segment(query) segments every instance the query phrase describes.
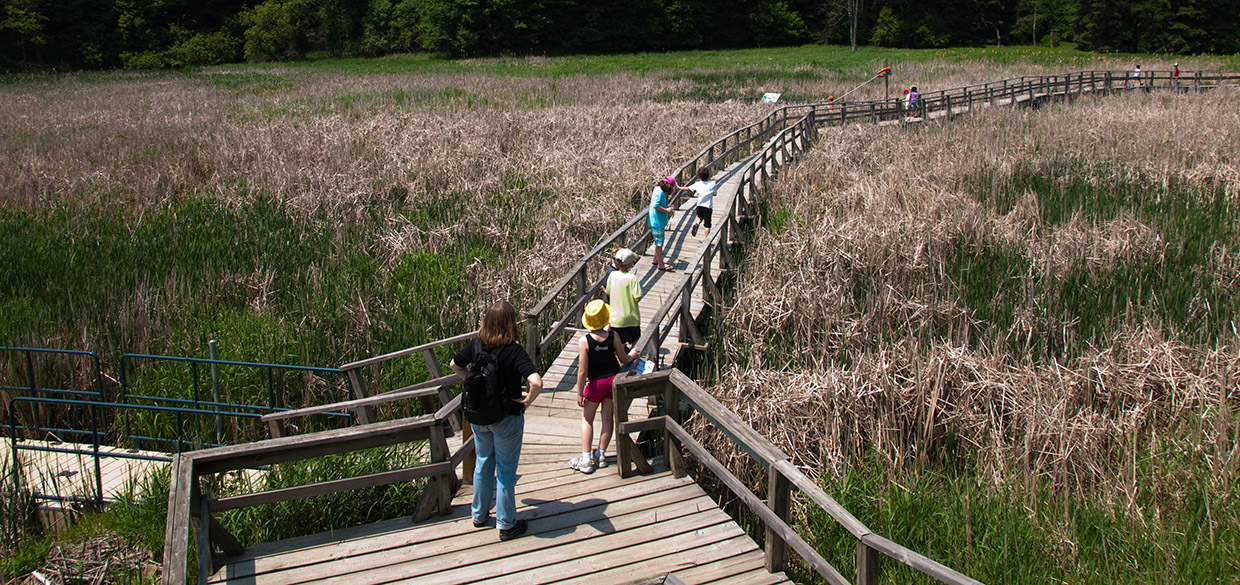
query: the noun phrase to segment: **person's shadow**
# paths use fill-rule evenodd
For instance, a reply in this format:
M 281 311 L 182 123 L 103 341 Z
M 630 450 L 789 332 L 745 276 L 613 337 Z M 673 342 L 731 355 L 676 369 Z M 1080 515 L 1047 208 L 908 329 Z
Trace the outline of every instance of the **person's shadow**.
M 606 513 L 609 501 L 599 498 L 591 498 L 576 502 L 530 498 L 523 498 L 521 503 L 533 507 L 532 516 L 537 522 L 538 531 L 531 535 L 538 538 L 555 538 L 572 533 L 580 526 L 587 525 L 604 534 L 611 534 L 617 531 Z

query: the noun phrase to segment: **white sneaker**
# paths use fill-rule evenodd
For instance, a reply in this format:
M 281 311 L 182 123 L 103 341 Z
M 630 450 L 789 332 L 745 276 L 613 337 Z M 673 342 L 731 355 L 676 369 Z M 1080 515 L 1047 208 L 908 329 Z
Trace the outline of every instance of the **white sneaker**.
M 601 469 L 607 467 L 607 462 L 605 454 L 601 449 L 595 449 L 593 453 L 593 459 L 597 468 Z
M 595 471 L 595 467 L 593 457 L 583 457 L 579 456 L 570 460 L 569 464 L 570 468 L 581 472 L 584 474 L 591 474 Z

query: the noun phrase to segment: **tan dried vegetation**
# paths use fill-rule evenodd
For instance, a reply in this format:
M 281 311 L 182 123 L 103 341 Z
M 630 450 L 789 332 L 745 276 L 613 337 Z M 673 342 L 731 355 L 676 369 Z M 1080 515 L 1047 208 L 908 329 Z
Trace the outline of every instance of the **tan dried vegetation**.
M 1104 222 L 1079 214 L 1053 225 L 1039 216 L 1038 193 L 1028 192 L 1007 212 L 981 202 L 976 192 L 1000 188 L 1017 166 L 1047 174 L 1080 169 L 1071 179 L 1104 182 L 1125 179 L 1224 191 L 1230 203 L 1240 198 L 1240 127 L 1234 91 L 1202 95 L 1113 97 L 1033 110 L 992 110 L 946 124 L 909 129 L 856 126 L 824 130 L 819 146 L 771 187 L 769 209 L 786 214 L 778 229 L 759 231 L 737 284 L 735 304 L 724 313 L 723 353 L 737 359 L 720 371 L 712 392 L 811 472 L 839 475 L 860 455 L 878 451 L 895 471 L 944 454 L 943 445 L 954 440 L 953 456 L 974 461 L 984 484 L 1023 484 L 1031 498 L 1036 489 L 1099 497 L 1099 502 L 1133 505 L 1138 483 L 1174 500 L 1186 488 L 1183 460 L 1204 461 L 1215 487 L 1226 491 L 1240 471 L 1237 412 L 1240 407 L 1240 337 L 1209 346 L 1189 344 L 1140 306 L 1131 307 L 1107 342 L 1070 359 L 1036 359 L 1007 348 L 1030 328 L 1018 310 L 1015 327 L 982 340 L 968 338 L 979 323 L 950 281 L 949 256 L 962 246 L 975 251 L 1002 246 L 1019 251 L 1039 279 L 1058 279 L 1071 269 L 1095 271 L 1136 260 L 1157 263 L 1165 252 L 1165 238 L 1130 212 Z M 1214 269 L 1235 292 L 1236 250 L 1222 245 L 1212 250 Z
M 138 223 L 148 213 L 190 196 L 214 199 L 227 207 L 243 207 L 259 197 L 278 202 L 283 211 L 312 230 L 359 224 L 375 235 L 369 253 L 391 268 L 408 252 L 457 252 L 464 234 L 482 234 L 501 251 L 503 266 L 469 274 L 480 293 L 460 310 L 469 315 L 494 298 L 534 299 L 603 235 L 633 216 L 649 184 L 717 137 L 764 115 L 769 107 L 751 103 L 653 102 L 649 98 L 683 91 L 686 82 L 634 75 L 531 78 L 465 74 L 353 75 L 275 69 L 261 72 L 213 72 L 183 76 L 118 74 L 108 78 L 75 78 L 0 88 L 0 206 L 42 212 L 55 209 L 85 216 L 112 209 Z M 187 303 L 201 302 L 172 277 L 140 286 L 133 306 L 118 308 L 120 321 L 146 330 Z M 268 274 L 220 274 L 220 282 L 253 297 L 249 306 L 264 307 Z M 83 339 L 84 322 L 30 345 L 62 345 L 66 339 L 108 351 L 98 339 Z M 415 225 L 404 211 L 458 209 L 457 220 Z M 359 298 L 357 314 L 367 312 Z

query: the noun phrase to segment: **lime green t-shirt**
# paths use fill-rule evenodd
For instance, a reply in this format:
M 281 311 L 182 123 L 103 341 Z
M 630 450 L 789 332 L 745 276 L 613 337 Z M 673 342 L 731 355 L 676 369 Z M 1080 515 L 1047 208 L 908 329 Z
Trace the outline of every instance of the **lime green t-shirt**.
M 642 296 L 642 291 L 638 277 L 632 273 L 625 273 L 618 270 L 610 273 L 605 290 L 610 296 L 610 306 L 611 318 L 610 323 L 613 328 L 641 326 L 641 319 L 636 298 Z

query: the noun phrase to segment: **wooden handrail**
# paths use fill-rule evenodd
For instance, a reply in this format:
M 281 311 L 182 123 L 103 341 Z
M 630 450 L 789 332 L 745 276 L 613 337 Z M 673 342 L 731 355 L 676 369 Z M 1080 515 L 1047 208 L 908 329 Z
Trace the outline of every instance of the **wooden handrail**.
M 473 438 L 465 440 L 454 454 L 448 448 L 443 423 L 461 407 L 459 395 L 434 414 L 333 430 L 184 453 L 174 458 L 163 563 L 163 584 L 180 585 L 186 582 L 191 531 L 196 531 L 200 583 L 205 583 L 215 565 L 214 545 L 219 545 L 226 555 L 242 554 L 243 546 L 211 515 L 218 512 L 390 484 L 430 477 L 430 482 L 422 492 L 414 516 L 419 522 L 434 513 L 447 514 L 456 479 L 456 469 L 474 449 Z M 200 478 L 204 475 L 398 444 L 416 440 L 429 440 L 431 457 L 427 463 L 406 468 L 247 494 L 212 499 L 202 493 Z
M 263 415 L 260 420 L 268 422 L 317 414 L 334 411 L 339 412 L 355 409 L 364 406 L 371 406 L 427 395 L 426 391 L 457 384 L 462 380 L 455 373 L 405 387 L 393 391 L 374 395 L 366 398 L 350 400 L 304 408 L 280 411 Z
M 429 349 L 434 349 L 442 346 L 471 340 L 477 335 L 476 331 L 457 335 L 449 338 L 443 339 L 377 356 L 361 360 L 340 366 L 339 369 L 346 371 L 359 369 L 363 367 L 373 365 L 422 352 Z
M 774 572 L 785 568 L 783 552 L 790 548 L 829 583 L 842 584 L 850 583 L 842 575 L 787 524 L 789 491 L 795 488 L 849 532 L 857 546 L 857 585 L 876 584 L 878 553 L 948 585 L 982 585 L 978 581 L 873 532 L 794 466 L 784 453 L 679 370 L 674 369 L 621 379 L 615 386 L 618 468 L 622 477 L 632 476 L 634 464 L 645 463 L 634 459 L 645 458 L 629 436 L 632 431 L 664 430 L 668 463 L 675 474 L 684 474 L 683 462 L 679 460 L 681 448 L 697 459 L 759 517 L 766 527 L 767 569 Z M 676 422 L 681 415 L 677 405 L 684 401 L 769 472 L 768 486 L 772 491 L 765 503 Z M 627 421 L 627 407 L 636 396 L 664 396 L 664 415 L 639 421 Z

